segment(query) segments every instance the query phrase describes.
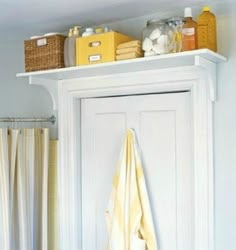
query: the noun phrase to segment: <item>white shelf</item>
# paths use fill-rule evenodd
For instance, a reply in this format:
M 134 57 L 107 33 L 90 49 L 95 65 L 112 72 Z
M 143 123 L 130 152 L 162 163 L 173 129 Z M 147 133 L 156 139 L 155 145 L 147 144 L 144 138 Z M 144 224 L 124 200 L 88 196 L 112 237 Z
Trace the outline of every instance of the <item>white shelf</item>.
M 131 72 L 148 70 L 170 68 L 175 67 L 192 66 L 196 65 L 196 58 L 200 57 L 207 60 L 211 62 L 218 63 L 226 61 L 226 58 L 218 54 L 207 49 L 206 49 L 170 54 L 129 60 L 112 62 L 107 63 L 95 64 L 86 66 L 82 66 L 67 68 L 50 70 L 33 72 L 27 73 L 21 73 L 17 74 L 17 77 L 28 77 L 36 79 L 54 80 L 54 81 L 86 77 L 106 75 L 124 73 L 129 73 Z
M 152 70 L 164 69 L 188 66 L 194 66 L 206 69 L 211 73 L 213 81 L 211 82 L 212 90 L 211 99 L 215 100 L 216 76 L 216 72 L 215 65 L 226 61 L 226 58 L 207 49 L 202 49 L 193 51 L 157 56 L 128 60 L 105 63 L 74 67 L 41 71 L 17 74 L 17 77 L 25 77 L 29 79 L 29 84 L 38 85 L 47 89 L 51 96 L 53 104 L 53 109 L 57 111 L 58 105 L 58 86 L 57 82 L 61 80 L 78 79 L 97 76 L 105 76 L 117 74 L 128 73 Z

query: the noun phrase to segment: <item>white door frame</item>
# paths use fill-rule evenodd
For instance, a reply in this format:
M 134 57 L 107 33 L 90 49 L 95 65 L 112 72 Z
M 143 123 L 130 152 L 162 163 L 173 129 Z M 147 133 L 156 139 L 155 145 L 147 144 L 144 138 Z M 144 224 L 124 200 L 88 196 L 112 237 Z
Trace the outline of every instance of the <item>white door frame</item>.
M 60 156 L 59 181 L 59 220 L 60 224 L 59 237 L 59 241 L 60 250 L 82 250 L 81 233 L 81 206 L 80 157 L 80 98 L 96 97 L 153 93 L 173 92 L 180 91 L 190 91 L 192 102 L 192 115 L 194 135 L 193 136 L 193 144 L 195 191 L 195 216 L 194 220 L 195 228 L 195 247 L 193 250 L 214 250 L 214 225 L 213 221 L 214 215 L 213 184 L 214 180 L 213 167 L 212 113 L 213 103 L 215 96 L 215 71 L 214 62 L 207 68 L 196 66 L 183 67 L 121 74 L 117 74 L 60 81 L 58 82 L 59 118 Z

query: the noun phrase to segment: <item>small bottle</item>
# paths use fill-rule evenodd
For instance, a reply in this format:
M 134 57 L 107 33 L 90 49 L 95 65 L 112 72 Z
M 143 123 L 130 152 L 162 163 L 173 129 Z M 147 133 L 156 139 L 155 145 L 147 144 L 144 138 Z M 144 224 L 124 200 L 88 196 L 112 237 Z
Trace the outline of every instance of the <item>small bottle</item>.
M 100 27 L 99 27 L 95 29 L 95 33 L 97 34 L 101 34 L 104 33 L 104 28 Z
M 86 28 L 84 33 L 83 31 L 82 37 L 90 36 L 95 34 L 95 33 L 93 28 Z
M 210 8 L 209 6 L 205 6 L 203 9 L 203 11 L 199 17 L 198 20 L 198 49 L 207 48 L 213 51 L 217 52 L 217 39 L 216 22 L 216 18 L 214 14 L 210 12 Z
M 79 29 L 82 27 L 78 26 L 75 26 L 73 30 L 72 28 L 72 35 L 73 36 L 69 37 L 68 46 L 68 53 L 69 63 L 69 67 L 73 67 L 76 66 L 76 38 L 79 37 Z
M 65 67 L 69 67 L 70 66 L 69 59 L 69 41 L 70 39 L 73 35 L 73 29 L 70 29 L 68 35 L 68 36 L 65 41 L 64 46 L 64 61 Z
M 194 21 L 192 17 L 192 9 L 190 8 L 185 8 L 185 22 L 183 26 L 182 33 L 182 51 L 188 51 L 197 49 L 197 22 Z

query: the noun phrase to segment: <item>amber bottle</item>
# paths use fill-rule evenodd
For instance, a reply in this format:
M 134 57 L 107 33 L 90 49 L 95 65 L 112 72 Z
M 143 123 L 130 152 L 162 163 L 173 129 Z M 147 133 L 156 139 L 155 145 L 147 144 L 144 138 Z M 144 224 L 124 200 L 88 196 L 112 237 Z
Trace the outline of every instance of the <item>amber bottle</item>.
M 216 24 L 216 19 L 215 15 L 211 12 L 210 13 L 210 8 L 209 6 L 205 6 L 201 15 L 199 16 L 198 21 L 198 49 L 207 48 L 213 51 L 217 52 L 217 34 L 216 29 L 217 31 Z
M 194 50 L 198 48 L 197 43 L 197 22 L 194 21 L 192 17 L 192 12 L 191 8 L 185 8 L 185 24 L 183 25 L 182 36 L 182 51 L 187 51 Z

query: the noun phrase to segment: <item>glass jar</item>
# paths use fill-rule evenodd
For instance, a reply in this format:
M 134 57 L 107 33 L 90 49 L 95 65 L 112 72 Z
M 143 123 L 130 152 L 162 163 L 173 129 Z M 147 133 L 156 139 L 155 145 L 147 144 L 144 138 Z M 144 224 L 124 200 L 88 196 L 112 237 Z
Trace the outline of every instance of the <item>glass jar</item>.
M 171 34 L 173 34 L 171 31 L 171 27 L 163 20 L 156 20 L 152 19 L 147 22 L 147 26 L 143 29 L 142 46 L 142 49 L 145 51 L 144 56 L 160 55 L 169 53 L 171 49 L 171 43 L 172 39 Z
M 185 22 L 183 17 L 172 17 L 167 20 L 167 22 L 173 33 L 172 36 L 171 51 L 172 53 L 181 52 L 182 50 L 182 30 Z

